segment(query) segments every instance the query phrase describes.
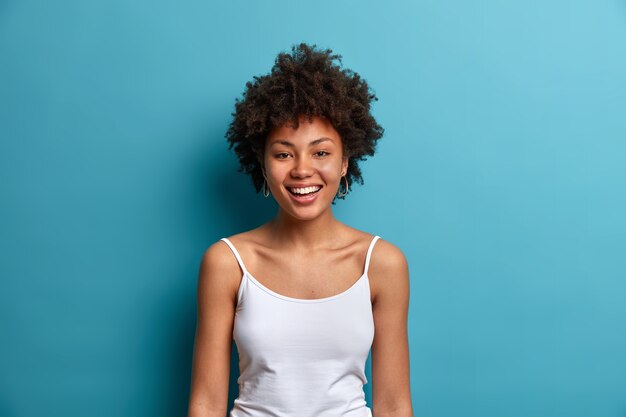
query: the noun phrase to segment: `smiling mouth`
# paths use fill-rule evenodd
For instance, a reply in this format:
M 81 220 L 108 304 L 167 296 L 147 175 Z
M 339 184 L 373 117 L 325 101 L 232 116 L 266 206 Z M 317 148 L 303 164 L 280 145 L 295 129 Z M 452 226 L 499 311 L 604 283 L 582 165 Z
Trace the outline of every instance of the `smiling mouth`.
M 312 190 L 307 192 L 302 192 L 302 190 L 299 192 L 294 191 L 294 189 L 289 187 L 285 188 L 289 191 L 289 193 L 297 197 L 307 196 L 312 195 L 318 193 L 323 187 L 318 185 L 317 189 L 313 189 L 313 187 L 308 187 Z

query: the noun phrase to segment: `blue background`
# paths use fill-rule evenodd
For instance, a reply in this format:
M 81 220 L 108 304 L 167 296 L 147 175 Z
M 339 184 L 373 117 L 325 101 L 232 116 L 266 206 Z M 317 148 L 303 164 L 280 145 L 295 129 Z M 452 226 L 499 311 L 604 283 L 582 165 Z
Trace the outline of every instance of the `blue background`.
M 344 65 L 363 74 L 379 97 L 373 112 L 386 131 L 375 156 L 362 164 L 365 182 L 333 208 L 338 219 L 391 241 L 406 253 L 411 271 L 410 342 L 412 392 L 416 417 L 626 417 L 626 82 L 626 0 L 337 1 L 205 1 L 91 0 L 24 1 L 4 0 L 0 2 L 0 414 L 4 417 L 41 416 L 181 416 L 186 415 L 195 320 L 197 272 L 202 252 L 218 238 L 257 226 L 275 214 L 275 204 L 254 193 L 250 179 L 237 171 L 237 162 L 223 137 L 235 102 L 252 76 L 268 72 L 277 53 L 302 40 L 331 48 L 344 56 Z

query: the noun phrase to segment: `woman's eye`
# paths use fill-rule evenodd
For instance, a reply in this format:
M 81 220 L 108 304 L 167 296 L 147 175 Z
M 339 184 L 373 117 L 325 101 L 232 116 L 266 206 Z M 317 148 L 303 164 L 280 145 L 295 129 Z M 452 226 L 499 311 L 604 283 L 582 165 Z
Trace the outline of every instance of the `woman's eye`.
M 287 157 L 288 155 L 288 153 L 280 153 L 275 156 L 279 159 L 283 159 Z
M 316 155 L 319 156 L 325 156 L 329 154 L 328 152 L 324 151 L 320 151 L 316 152 Z

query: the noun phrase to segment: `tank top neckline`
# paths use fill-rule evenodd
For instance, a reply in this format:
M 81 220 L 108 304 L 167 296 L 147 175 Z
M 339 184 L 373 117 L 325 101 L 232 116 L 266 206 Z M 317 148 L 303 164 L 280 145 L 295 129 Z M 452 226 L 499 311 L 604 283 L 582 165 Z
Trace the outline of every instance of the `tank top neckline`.
M 363 274 L 347 289 L 337 294 L 331 296 L 319 298 L 309 299 L 292 297 L 281 294 L 274 291 L 264 285 L 251 274 L 247 269 L 238 251 L 229 239 L 225 237 L 221 239 L 231 248 L 243 272 L 238 292 L 238 299 L 241 294 L 245 279 L 247 278 L 262 290 L 275 297 L 286 301 L 300 303 L 317 303 L 330 301 L 338 299 L 352 292 L 361 282 L 366 281 L 369 287 L 369 282 L 368 272 L 371 255 L 375 242 L 381 237 L 376 234 L 371 240 L 366 254 L 365 265 Z
M 288 301 L 302 303 L 314 303 L 330 301 L 341 297 L 351 292 L 359 283 L 365 279 L 368 279 L 367 273 L 363 273 L 349 288 L 337 294 L 330 296 L 326 297 L 309 299 L 292 297 L 281 294 L 274 291 L 264 285 L 254 277 L 251 273 L 246 270 L 243 275 L 242 280 L 245 278 L 249 278 L 254 284 L 264 291 L 275 297 Z

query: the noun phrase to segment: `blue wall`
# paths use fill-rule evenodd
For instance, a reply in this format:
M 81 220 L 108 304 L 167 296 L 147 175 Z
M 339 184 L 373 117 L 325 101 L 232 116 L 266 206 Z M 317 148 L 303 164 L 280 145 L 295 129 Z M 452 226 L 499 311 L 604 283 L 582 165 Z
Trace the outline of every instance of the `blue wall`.
M 256 226 L 275 214 L 275 204 L 254 193 L 250 180 L 240 173 L 223 137 L 233 107 L 247 80 L 270 69 L 275 54 L 302 40 L 331 48 L 344 56 L 344 64 L 364 75 L 380 98 L 373 111 L 387 132 L 375 157 L 363 163 L 365 183 L 336 205 L 336 217 L 355 227 L 377 234 L 401 247 L 409 259 L 411 275 L 410 339 L 412 392 L 416 417 L 626 417 L 626 92 L 626 0 L 483 0 L 264 2 L 80 0 L 34 1 L 0 0 L 0 414 L 4 417 L 184 416 L 187 406 L 195 315 L 195 292 L 199 260 L 206 247 L 221 237 Z

